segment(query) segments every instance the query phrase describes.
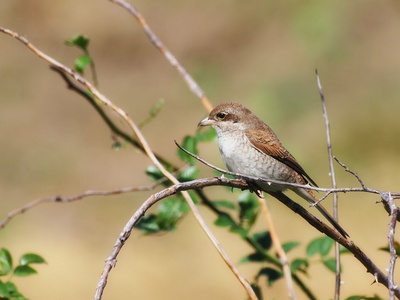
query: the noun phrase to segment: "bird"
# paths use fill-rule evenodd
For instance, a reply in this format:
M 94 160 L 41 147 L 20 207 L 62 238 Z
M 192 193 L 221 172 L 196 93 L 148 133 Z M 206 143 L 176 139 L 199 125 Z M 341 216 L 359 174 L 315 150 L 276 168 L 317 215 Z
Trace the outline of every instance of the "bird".
M 241 104 L 236 102 L 228 102 L 220 104 L 213 109 L 206 118 L 199 122 L 197 126 L 212 126 L 215 130 L 217 134 L 219 149 L 223 160 L 229 171 L 243 175 L 266 179 L 274 180 L 305 185 L 309 184 L 317 187 L 317 185 L 305 171 L 290 153 L 282 144 L 272 129 L 247 108 Z M 340 226 L 323 206 L 318 201 L 313 192 L 309 189 L 284 185 L 262 181 L 251 182 L 247 180 L 251 186 L 255 186 L 265 192 L 282 192 L 289 188 L 312 205 L 316 207 L 319 211 L 345 239 L 349 236 L 346 231 Z

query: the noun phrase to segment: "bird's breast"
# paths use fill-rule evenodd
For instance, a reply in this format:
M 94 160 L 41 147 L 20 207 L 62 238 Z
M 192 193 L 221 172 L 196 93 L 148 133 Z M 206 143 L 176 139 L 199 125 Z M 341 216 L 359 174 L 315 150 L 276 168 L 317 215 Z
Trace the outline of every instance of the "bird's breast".
M 272 157 L 254 148 L 244 133 L 236 133 L 229 134 L 218 134 L 218 138 L 219 148 L 224 162 L 228 169 L 232 172 L 263 178 L 291 182 L 295 182 L 296 179 L 291 168 Z M 268 189 L 278 190 L 282 190 L 285 188 L 271 188 Z

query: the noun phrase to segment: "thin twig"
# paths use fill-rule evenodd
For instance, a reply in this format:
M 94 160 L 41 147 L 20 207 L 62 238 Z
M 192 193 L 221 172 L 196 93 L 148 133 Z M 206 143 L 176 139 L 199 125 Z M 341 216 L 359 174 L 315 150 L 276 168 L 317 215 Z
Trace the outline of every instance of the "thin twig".
M 120 194 L 141 191 L 147 191 L 152 190 L 163 182 L 168 180 L 164 178 L 158 181 L 157 181 L 152 184 L 147 186 L 137 187 L 129 187 L 118 189 L 111 190 L 107 191 L 99 191 L 89 190 L 77 195 L 65 197 L 58 196 L 50 197 L 46 197 L 38 198 L 30 202 L 23 206 L 8 213 L 7 217 L 0 223 L 0 229 L 4 228 L 14 217 L 27 211 L 37 206 L 42 204 L 51 202 L 58 203 L 68 203 L 92 196 L 105 196 L 116 195 Z
M 234 177 L 246 179 L 252 181 L 259 181 L 268 183 L 295 187 L 312 190 L 323 192 L 327 193 L 327 194 L 340 192 L 344 193 L 351 192 L 365 192 L 372 193 L 380 195 L 385 192 L 381 190 L 366 187 L 358 188 L 352 187 L 354 188 L 325 188 L 315 187 L 308 184 L 304 185 L 275 180 L 271 179 L 267 179 L 259 177 L 250 176 L 232 172 L 219 168 L 211 164 L 200 157 L 192 153 L 181 146 L 175 141 L 175 145 L 183 151 L 205 165 L 223 174 L 230 175 L 234 176 Z M 392 195 L 400 196 L 400 192 L 391 192 Z
M 277 199 L 283 203 L 293 211 L 301 215 L 304 219 L 321 232 L 330 237 L 342 245 L 350 251 L 356 258 L 359 261 L 363 264 L 369 273 L 373 275 L 376 282 L 380 282 L 388 288 L 389 286 L 389 282 L 388 278 L 370 259 L 354 242 L 348 239 L 343 238 L 340 234 L 323 223 L 317 218 L 306 210 L 301 206 L 293 201 L 281 192 L 271 192 L 270 194 Z M 400 298 L 400 288 L 394 284 L 393 289 L 394 293 L 399 300 Z
M 11 36 L 21 42 L 39 57 L 50 63 L 51 66 L 59 69 L 73 78 L 88 89 L 95 97 L 105 105 L 108 106 L 120 116 L 121 116 L 133 131 L 137 137 L 138 141 L 142 144 L 143 148 L 148 156 L 159 169 L 169 180 L 175 184 L 179 183 L 177 179 L 158 161 L 144 137 L 136 125 L 126 112 L 112 102 L 89 82 L 77 73 L 41 51 L 32 44 L 24 37 L 17 33 L 5 28 L 0 27 L 0 31 Z M 202 218 L 196 206 L 187 192 L 182 192 L 182 194 L 189 206 L 195 218 L 209 238 L 225 262 L 238 279 L 248 294 L 251 299 L 258 299 L 247 280 L 241 275 L 232 263 Z M 107 280 L 110 271 L 113 266 L 113 261 L 107 261 L 97 287 L 95 295 L 95 299 L 101 299 Z
M 295 300 L 297 299 L 294 288 L 289 262 L 285 252 L 283 248 L 273 221 L 265 200 L 261 197 L 257 197 L 263 215 L 268 227 L 273 245 L 281 262 L 285 280 L 288 291 L 288 295 L 290 299 Z
M 380 269 L 367 257 L 363 251 L 350 240 L 344 238 L 334 230 L 332 229 L 297 203 L 293 201 L 281 192 L 270 192 L 268 193 L 283 203 L 295 212 L 299 214 L 316 229 L 330 237 L 345 247 L 366 267 L 367 271 L 373 275 L 377 282 L 383 283 L 388 288 L 388 279 Z M 228 174 L 245 180 L 254 181 L 260 181 L 281 184 L 285 184 L 283 182 L 272 180 L 266 180 L 266 179 L 229 172 L 214 166 L 180 146 L 175 140 L 176 144 L 181 150 L 195 158 L 206 165 L 224 174 Z M 364 187 L 364 188 L 325 189 L 319 188 L 316 190 L 336 192 L 361 192 L 361 191 L 379 194 L 381 195 L 385 193 L 385 192 Z M 400 300 L 400 288 L 395 285 L 394 288 L 395 294 Z M 309 186 L 297 185 L 295 186 L 309 189 Z
M 70 78 L 65 75 L 63 71 L 57 68 L 51 68 L 58 72 L 63 78 L 67 82 L 68 88 L 69 88 L 77 92 L 88 100 L 100 115 L 114 133 L 122 137 L 129 142 L 143 151 L 145 151 L 142 145 L 134 139 L 130 137 L 130 136 L 123 132 L 117 127 L 115 125 L 108 117 L 104 112 L 102 108 L 98 106 L 96 102 L 91 96 L 71 82 Z M 157 158 L 159 160 L 165 165 L 171 167 L 172 165 L 168 162 L 155 154 L 154 154 Z
M 332 147 L 330 131 L 330 125 L 326 106 L 324 93 L 323 92 L 322 87 L 318 73 L 316 69 L 316 74 L 317 84 L 320 95 L 322 105 L 324 121 L 325 121 L 325 126 L 327 142 L 327 147 L 329 164 L 330 176 L 331 180 L 332 188 L 337 188 L 334 167 L 333 162 Z M 335 293 L 334 300 L 340 300 L 341 275 L 340 251 L 339 245 L 336 241 L 335 244 Z M 338 221 L 338 193 L 333 193 L 333 217 L 335 221 Z
M 390 213 L 390 220 L 388 234 L 388 238 L 390 257 L 390 261 L 388 271 L 388 280 L 389 300 L 395 300 L 395 289 L 397 287 L 394 281 L 394 277 L 395 265 L 397 257 L 395 243 L 395 230 L 397 222 L 398 207 L 396 205 L 393 198 L 392 198 L 390 193 L 386 193 L 388 194 L 383 195 L 384 200 L 388 201 L 390 208 L 391 212 Z
M 231 186 L 243 189 L 249 188 L 243 180 L 236 180 L 232 181 L 225 178 L 209 178 L 207 179 L 203 179 L 182 183 L 178 183 L 159 192 L 150 196 L 132 216 L 125 226 L 123 230 L 120 234 L 115 244 L 111 253 L 107 259 L 96 291 L 95 299 L 101 299 L 102 288 L 107 284 L 107 278 L 109 273 L 116 263 L 116 259 L 122 247 L 130 235 L 133 228 L 138 221 L 145 213 L 148 209 L 158 201 L 177 193 L 186 191 L 190 189 L 198 189 L 206 186 L 221 185 Z M 236 277 L 240 276 L 239 272 L 229 260 L 228 262 L 232 264 L 232 271 L 235 273 Z M 257 300 L 256 294 L 253 296 L 247 291 L 251 299 Z M 225 257 L 226 255 L 223 249 L 221 248 Z
M 192 92 L 201 100 L 203 105 L 209 113 L 212 110 L 212 106 L 210 102 L 203 91 L 200 87 L 190 75 L 183 66 L 161 41 L 148 25 L 146 21 L 142 15 L 135 9 L 133 5 L 123 0 L 108 0 L 121 6 L 134 16 L 141 26 L 153 45 L 161 52 L 172 66 L 177 69 L 179 73 L 183 78 L 186 83 Z
M 347 172 L 353 175 L 358 181 L 364 190 L 368 190 L 368 189 L 359 176 L 359 175 L 351 170 L 336 157 L 334 155 L 334 158 L 338 164 L 344 168 L 346 172 Z
M 67 85 L 67 88 L 75 92 L 81 96 L 89 102 L 109 128 L 113 134 L 123 139 L 141 151 L 144 152 L 142 145 L 133 137 L 118 127 L 111 119 L 106 113 L 103 106 L 99 105 L 94 96 L 89 93 L 75 84 L 68 75 L 63 72 L 63 70 L 53 66 L 49 67 L 54 71 L 60 75 Z M 157 159 L 170 169 L 177 170 L 172 164 L 158 154 L 154 153 Z
M 155 202 L 177 193 L 193 189 L 199 189 L 207 187 L 220 185 L 243 189 L 249 189 L 250 187 L 245 180 L 237 179 L 231 179 L 224 177 L 215 177 L 211 178 L 204 178 L 182 183 L 175 184 L 149 197 L 134 214 L 126 225 L 124 229 L 121 233 L 110 255 L 107 259 L 106 267 L 110 270 L 115 265 L 117 256 L 123 245 L 129 236 L 133 227 L 140 218 Z M 363 251 L 350 240 L 344 238 L 337 232 L 324 223 L 297 203 L 293 201 L 281 192 L 271 192 L 270 194 L 284 204 L 294 212 L 298 214 L 318 230 L 337 241 L 351 252 L 360 263 L 365 266 L 368 272 L 372 274 L 377 282 L 379 282 L 388 287 L 388 278 L 370 259 Z M 400 298 L 400 288 L 394 284 L 393 289 L 396 297 Z

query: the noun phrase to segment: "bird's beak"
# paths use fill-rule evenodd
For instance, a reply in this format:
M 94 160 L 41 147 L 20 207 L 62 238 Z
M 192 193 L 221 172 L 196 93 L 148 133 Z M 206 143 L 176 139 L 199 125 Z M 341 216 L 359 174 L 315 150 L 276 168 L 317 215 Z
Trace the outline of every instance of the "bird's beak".
M 198 123 L 198 126 L 210 126 L 214 125 L 214 121 L 212 120 L 207 117 L 207 118 L 204 119 Z

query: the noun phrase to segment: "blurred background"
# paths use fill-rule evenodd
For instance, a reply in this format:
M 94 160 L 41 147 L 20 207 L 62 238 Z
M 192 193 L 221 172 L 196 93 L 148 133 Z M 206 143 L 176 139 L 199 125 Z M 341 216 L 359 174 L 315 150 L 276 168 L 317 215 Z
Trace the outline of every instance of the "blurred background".
M 248 107 L 275 130 L 283 143 L 321 187 L 330 187 L 324 123 L 315 74 L 318 68 L 324 90 L 330 119 L 334 154 L 361 177 L 368 187 L 398 192 L 400 109 L 400 4 L 396 1 L 286 1 L 222 1 L 139 0 L 131 2 L 143 15 L 154 31 L 200 85 L 214 105 L 228 101 L 237 101 Z M 103 190 L 151 184 L 143 170 L 152 163 L 141 153 L 128 145 L 117 151 L 112 148 L 111 133 L 88 103 L 67 89 L 60 77 L 49 69 L 47 64 L 14 39 L 2 34 L 0 38 L 0 220 L 10 212 L 39 197 L 75 195 L 89 189 Z M 184 165 L 177 159 L 174 139 L 181 141 L 185 135 L 195 133 L 197 124 L 207 113 L 176 71 L 151 44 L 136 21 L 120 7 L 105 0 L 32 1 L 2 0 L 0 6 L 0 25 L 18 32 L 43 51 L 69 67 L 81 52 L 64 45 L 64 41 L 79 33 L 90 37 L 89 50 L 96 63 L 100 91 L 122 108 L 138 123 L 147 118 L 150 109 L 162 98 L 166 104 L 157 118 L 143 128 L 143 133 L 154 150 L 178 165 Z M 103 266 L 120 232 L 131 215 L 152 192 L 141 192 L 121 196 L 95 197 L 68 204 L 44 204 L 16 217 L 0 232 L 1 247 L 9 248 L 15 260 L 25 252 L 41 253 L 49 264 L 36 267 L 40 274 L 26 278 L 12 278 L 29 299 L 92 299 Z M 243 289 L 222 261 L 189 213 L 173 233 L 147 237 L 135 230 L 119 256 L 116 269 L 112 270 L 103 299 L 246 299 Z M 353 239 L 383 271 L 389 264 L 388 254 L 377 249 L 387 244 L 388 217 L 375 194 L 340 194 L 340 222 Z M 303 244 L 289 255 L 289 259 L 305 256 L 305 244 L 321 234 L 270 196 L 267 200 L 282 241 L 299 241 Z M 377 284 L 371 285 L 373 278 L 351 255 L 343 256 L 343 298 L 356 294 L 387 296 L 386 288 Z M 238 237 L 212 225 L 216 216 L 201 206 L 201 212 L 234 263 L 251 251 Z M 334 275 L 316 262 L 304 280 L 321 299 L 333 298 Z M 215 165 L 223 167 L 216 142 L 201 144 L 200 155 Z M 286 288 L 283 280 L 263 290 L 265 299 L 286 299 Z M 356 179 L 336 164 L 337 183 L 341 187 L 358 187 Z M 233 200 L 238 196 L 217 187 L 206 189 L 208 196 Z M 244 264 L 238 268 L 251 281 L 260 265 Z M 201 167 L 200 177 L 212 176 L 211 170 Z M 257 225 L 257 230 L 266 230 L 261 218 Z M 323 204 L 330 209 L 332 201 L 330 197 Z

